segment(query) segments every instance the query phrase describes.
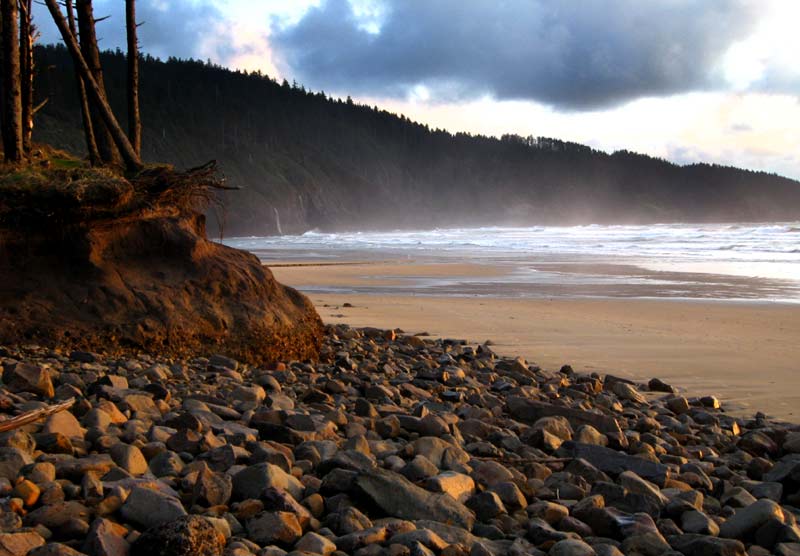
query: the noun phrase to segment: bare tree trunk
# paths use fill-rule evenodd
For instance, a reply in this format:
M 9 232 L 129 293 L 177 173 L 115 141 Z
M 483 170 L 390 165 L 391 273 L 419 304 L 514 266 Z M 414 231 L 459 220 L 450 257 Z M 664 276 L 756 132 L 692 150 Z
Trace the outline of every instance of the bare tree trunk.
M 77 83 L 79 100 L 81 104 L 81 110 L 82 120 L 90 163 L 93 166 L 99 165 L 102 161 L 98 149 L 94 133 L 86 90 L 83 78 L 77 75 Z M 72 0 L 65 0 L 69 29 L 73 36 L 77 36 L 77 31 L 74 14 Z
M 83 78 L 88 92 L 94 105 L 102 118 L 104 126 L 110 133 L 128 169 L 133 171 L 140 170 L 143 166 L 141 161 L 115 117 L 102 91 L 93 76 L 90 68 L 83 56 L 79 45 L 75 37 L 70 31 L 68 24 L 60 10 L 57 0 L 44 0 L 60 32 L 65 43 L 73 58 L 79 77 Z
M 33 88 L 34 74 L 33 46 L 35 37 L 35 28 L 32 24 L 32 0 L 19 0 L 20 13 L 19 17 L 20 25 L 19 33 L 20 45 L 20 65 L 22 114 L 22 143 L 24 156 L 30 157 L 32 146 L 32 135 L 34 124 L 33 118 L 34 114 L 34 92 Z
M 135 0 L 126 0 L 127 57 L 127 90 L 128 112 L 128 135 L 136 153 L 141 156 L 141 138 L 142 130 L 139 103 L 139 68 L 138 63 L 139 59 L 137 35 L 137 26 L 135 12 Z
M 2 8 L 0 5 L 0 139 L 4 144 L 6 139 L 5 117 L 4 112 L 5 100 L 5 85 L 3 73 L 5 55 L 2 48 L 4 33 Z
M 3 22 L 3 61 L 2 70 L 3 92 L 3 135 L 4 153 L 6 161 L 17 163 L 23 160 L 22 130 L 22 112 L 20 74 L 20 64 L 18 32 L 18 19 L 17 0 L 0 0 L 0 10 Z
M 107 99 L 96 36 L 92 0 L 76 0 L 80 41 L 80 47 L 84 59 L 88 65 L 94 80 L 103 99 Z M 101 158 L 104 163 L 116 164 L 120 162 L 119 154 L 109 130 L 106 126 L 98 108 L 95 103 L 90 103 L 90 111 L 95 138 Z

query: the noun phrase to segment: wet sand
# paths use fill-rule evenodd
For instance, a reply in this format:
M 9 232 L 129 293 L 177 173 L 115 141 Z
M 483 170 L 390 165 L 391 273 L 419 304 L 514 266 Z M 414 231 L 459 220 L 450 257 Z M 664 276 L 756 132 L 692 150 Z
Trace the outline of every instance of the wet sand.
M 475 342 L 492 341 L 497 352 L 507 355 L 521 355 L 549 369 L 569 362 L 578 371 L 608 372 L 644 381 L 657 375 L 690 395 L 716 394 L 735 414 L 750 415 L 757 409 L 782 420 L 800 421 L 800 305 L 779 303 L 696 301 L 669 299 L 606 298 L 602 299 L 493 297 L 497 292 L 488 281 L 479 294 L 455 296 L 415 295 L 406 289 L 408 282 L 453 277 L 469 277 L 489 280 L 507 271 L 502 267 L 468 264 L 419 264 L 385 261 L 360 264 L 354 261 L 347 264 L 270 266 L 280 281 L 306 291 L 327 323 L 343 322 L 355 326 L 398 327 L 410 333 L 427 332 L 434 336 L 468 339 Z M 325 287 L 335 291 L 367 289 L 375 293 L 330 293 Z M 392 293 L 401 286 L 404 294 Z M 472 288 L 480 288 L 479 279 Z

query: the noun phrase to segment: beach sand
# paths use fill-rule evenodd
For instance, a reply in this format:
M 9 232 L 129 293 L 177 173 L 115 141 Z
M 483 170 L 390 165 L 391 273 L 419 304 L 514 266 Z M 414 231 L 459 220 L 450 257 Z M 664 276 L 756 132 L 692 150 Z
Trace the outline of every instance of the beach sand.
M 493 341 L 495 351 L 504 355 L 519 355 L 548 369 L 569 363 L 576 371 L 610 373 L 644 381 L 656 376 L 672 384 L 688 395 L 717 395 L 733 413 L 750 416 L 757 410 L 779 419 L 798 421 L 800 401 L 800 305 L 773 303 L 700 301 L 669 299 L 650 300 L 630 298 L 574 299 L 561 297 L 516 299 L 480 296 L 423 296 L 391 294 L 392 287 L 414 280 L 452 276 L 495 276 L 505 271 L 501 268 L 469 264 L 421 264 L 390 262 L 269 265 L 279 281 L 306 291 L 325 322 L 402 329 L 409 333 L 427 332 L 433 336 L 466 339 L 474 342 Z M 373 287 L 377 293 L 318 293 L 323 288 Z M 486 286 L 486 295 L 493 294 L 491 285 Z

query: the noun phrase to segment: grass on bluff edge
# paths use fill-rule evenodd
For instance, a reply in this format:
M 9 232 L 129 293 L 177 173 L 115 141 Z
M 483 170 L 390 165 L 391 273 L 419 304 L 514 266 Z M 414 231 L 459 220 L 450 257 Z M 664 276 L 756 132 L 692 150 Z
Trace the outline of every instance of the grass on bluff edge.
M 185 171 L 176 171 L 171 165 L 152 164 L 135 173 L 125 173 L 121 168 L 91 167 L 87 161 L 75 158 L 64 152 L 45 146 L 37 146 L 32 162 L 22 165 L 0 164 L 0 225 L 30 225 L 45 218 L 61 222 L 76 222 L 101 218 L 127 216 L 165 210 L 174 212 L 201 211 L 217 201 L 214 191 L 218 189 L 229 189 L 218 175 L 215 162 Z
M 86 166 L 85 162 L 80 160 L 75 159 L 61 158 L 51 158 L 50 161 L 51 167 L 55 169 L 74 169 Z
M 86 160 L 79 159 L 64 151 L 45 145 L 37 145 L 33 150 L 32 161 L 21 164 L 11 164 L 0 162 L 0 192 L 8 193 L 14 190 L 58 189 L 66 186 L 71 183 L 80 182 L 84 180 L 117 180 L 125 177 L 121 171 L 109 168 L 92 168 Z

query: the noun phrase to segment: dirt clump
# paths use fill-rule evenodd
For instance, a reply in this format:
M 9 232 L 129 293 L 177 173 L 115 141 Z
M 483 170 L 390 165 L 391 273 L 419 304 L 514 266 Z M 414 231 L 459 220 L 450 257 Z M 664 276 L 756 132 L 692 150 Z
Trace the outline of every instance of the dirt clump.
M 104 349 L 109 352 L 134 348 L 175 356 L 193 352 L 218 352 L 258 365 L 285 359 L 314 359 L 318 354 L 323 326 L 310 301 L 296 290 L 279 284 L 254 255 L 208 240 L 201 206 L 210 199 L 209 189 L 216 183 L 212 166 L 181 173 L 165 167 L 152 168 L 128 179 L 100 170 L 82 168 L 37 170 L 0 174 L 0 343 L 35 343 L 56 347 Z

